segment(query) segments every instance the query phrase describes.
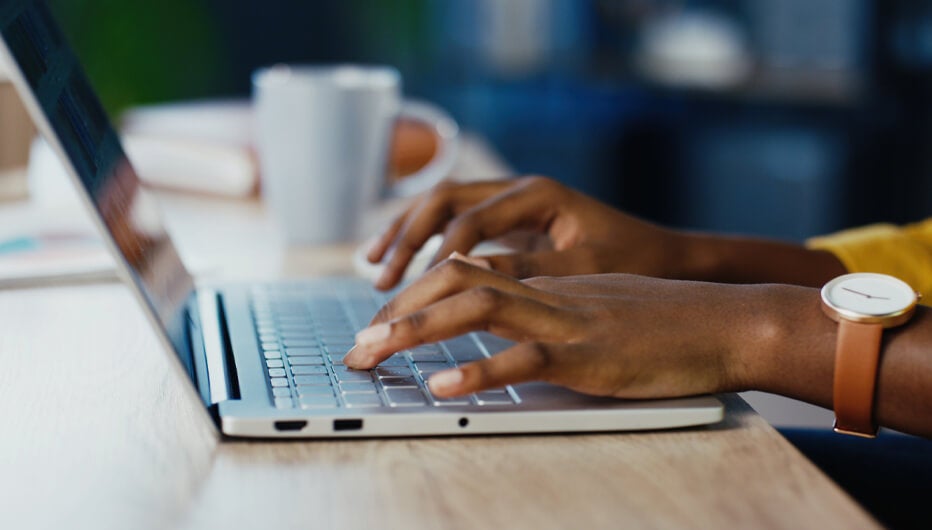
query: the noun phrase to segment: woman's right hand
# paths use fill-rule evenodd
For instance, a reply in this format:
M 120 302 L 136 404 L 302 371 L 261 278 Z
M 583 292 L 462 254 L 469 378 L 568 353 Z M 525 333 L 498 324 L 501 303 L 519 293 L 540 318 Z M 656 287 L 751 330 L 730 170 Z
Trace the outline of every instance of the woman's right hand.
M 375 287 L 389 289 L 397 285 L 414 255 L 433 234 L 443 233 L 443 243 L 431 261 L 431 266 L 456 252 L 467 254 L 479 242 L 521 232 L 530 232 L 543 237 L 543 245 L 521 249 L 517 253 L 483 257 L 483 261 L 475 262 L 516 278 L 621 272 L 663 277 L 680 277 L 676 268 L 685 263 L 684 257 L 689 241 L 689 236 L 639 220 L 550 179 L 539 177 L 527 177 L 515 180 L 468 183 L 444 182 L 419 198 L 378 237 L 368 251 L 367 258 L 371 263 L 385 262 L 385 268 Z

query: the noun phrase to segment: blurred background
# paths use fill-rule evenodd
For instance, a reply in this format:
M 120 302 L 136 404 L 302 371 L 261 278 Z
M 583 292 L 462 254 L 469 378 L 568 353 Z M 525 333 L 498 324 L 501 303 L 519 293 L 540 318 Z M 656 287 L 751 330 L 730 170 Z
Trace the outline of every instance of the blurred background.
M 546 174 L 642 216 L 674 226 L 763 235 L 794 240 L 872 221 L 908 222 L 932 213 L 932 129 L 928 118 L 932 109 L 932 2 L 912 0 L 432 0 L 314 0 L 162 0 L 158 2 L 128 2 L 121 0 L 48 0 L 112 115 L 134 105 L 184 99 L 249 96 L 251 70 L 278 62 L 352 62 L 393 64 L 403 72 L 407 93 L 445 105 L 465 129 L 484 136 L 518 172 Z

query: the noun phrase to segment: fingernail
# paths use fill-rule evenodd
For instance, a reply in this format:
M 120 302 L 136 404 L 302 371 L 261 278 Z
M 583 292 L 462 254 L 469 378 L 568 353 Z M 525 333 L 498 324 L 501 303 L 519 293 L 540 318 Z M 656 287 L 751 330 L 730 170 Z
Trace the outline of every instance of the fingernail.
M 367 256 L 371 255 L 374 251 L 376 246 L 379 242 L 381 238 L 380 235 L 376 235 L 368 239 L 364 244 L 365 252 Z
M 491 270 L 491 263 L 487 260 L 482 258 L 466 256 L 454 250 L 451 254 L 448 259 L 453 259 L 465 262 L 484 269 Z
M 343 363 L 351 367 L 358 365 L 358 361 L 356 351 L 357 347 L 355 345 L 347 351 L 343 359 Z
M 429 378 L 428 383 L 429 386 L 432 391 L 446 391 L 453 390 L 461 384 L 464 378 L 462 371 L 457 369 L 438 372 Z
M 388 338 L 391 332 L 391 326 L 387 323 L 381 323 L 362 330 L 355 335 L 356 344 L 364 346 L 371 345 L 381 342 Z

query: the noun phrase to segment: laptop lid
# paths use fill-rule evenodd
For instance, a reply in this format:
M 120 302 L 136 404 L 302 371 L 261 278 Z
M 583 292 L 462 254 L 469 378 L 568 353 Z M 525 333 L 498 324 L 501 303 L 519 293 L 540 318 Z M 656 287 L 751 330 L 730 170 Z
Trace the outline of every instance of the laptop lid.
M 196 383 L 195 369 L 187 329 L 186 306 L 193 292 L 193 280 L 184 267 L 164 227 L 154 198 L 146 192 L 125 153 L 117 135 L 75 56 L 44 2 L 40 0 L 0 0 L 0 58 L 10 71 L 10 77 L 38 129 L 58 155 L 78 186 L 80 194 L 89 202 L 111 250 L 150 315 L 173 347 L 192 382 Z

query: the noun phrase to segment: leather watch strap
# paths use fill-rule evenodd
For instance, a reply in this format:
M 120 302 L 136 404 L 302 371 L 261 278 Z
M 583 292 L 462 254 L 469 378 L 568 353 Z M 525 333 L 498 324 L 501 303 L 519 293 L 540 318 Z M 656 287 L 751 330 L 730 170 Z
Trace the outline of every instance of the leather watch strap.
M 839 323 L 835 362 L 833 401 L 835 416 L 835 432 L 872 437 L 876 435 L 877 429 L 873 416 L 874 400 L 883 328 L 881 324 L 860 323 L 842 319 Z

